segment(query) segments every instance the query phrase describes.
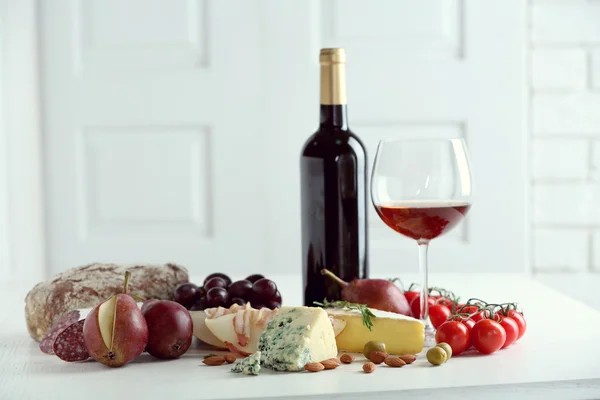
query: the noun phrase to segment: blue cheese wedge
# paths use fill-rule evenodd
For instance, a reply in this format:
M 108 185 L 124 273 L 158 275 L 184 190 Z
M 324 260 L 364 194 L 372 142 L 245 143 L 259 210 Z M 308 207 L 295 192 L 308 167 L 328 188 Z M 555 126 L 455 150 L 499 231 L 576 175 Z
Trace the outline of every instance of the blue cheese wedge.
M 248 375 L 259 375 L 261 368 L 260 364 L 261 358 L 261 353 L 262 352 L 258 351 L 253 354 L 239 361 L 234 364 L 231 370 L 232 372 L 241 373 Z
M 282 307 L 279 312 L 269 323 L 259 339 L 258 349 L 261 353 L 261 364 L 265 367 L 280 371 L 302 371 L 305 364 L 312 362 L 319 362 L 337 356 L 337 350 L 334 330 L 326 312 L 321 308 L 298 306 L 300 307 Z

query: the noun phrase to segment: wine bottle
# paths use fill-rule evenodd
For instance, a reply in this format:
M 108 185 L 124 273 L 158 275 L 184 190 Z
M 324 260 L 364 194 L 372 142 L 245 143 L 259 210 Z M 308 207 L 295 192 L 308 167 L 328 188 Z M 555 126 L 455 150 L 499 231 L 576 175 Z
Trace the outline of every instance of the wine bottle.
M 346 52 L 341 47 L 320 50 L 320 124 L 317 132 L 308 138 L 303 147 L 300 164 L 301 170 L 301 209 L 304 306 L 314 306 L 313 301 L 338 300 L 342 297 L 340 286 L 320 273 L 325 267 L 346 282 L 358 278 L 363 279 L 368 277 L 367 220 L 367 190 L 366 186 L 367 160 L 365 148 L 358 137 L 349 129 L 347 111 L 346 78 Z

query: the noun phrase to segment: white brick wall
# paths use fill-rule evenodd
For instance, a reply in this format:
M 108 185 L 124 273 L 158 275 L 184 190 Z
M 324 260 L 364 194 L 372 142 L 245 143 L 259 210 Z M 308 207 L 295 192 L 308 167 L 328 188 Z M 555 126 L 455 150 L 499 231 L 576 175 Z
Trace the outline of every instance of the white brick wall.
M 600 43 L 600 4 L 594 0 L 564 0 L 555 2 L 538 2 L 533 4 L 531 8 L 531 36 L 534 44 L 569 44 L 578 45 L 584 43 Z
M 530 0 L 530 53 L 532 150 L 532 258 L 534 273 L 539 279 L 599 308 L 600 302 L 594 292 L 582 288 L 582 282 L 600 282 L 600 0 Z
M 539 226 L 550 227 L 554 226 L 561 227 L 571 227 L 586 228 L 595 224 L 600 225 L 600 187 L 596 184 L 584 182 L 580 183 L 574 182 L 534 182 L 533 195 L 533 217 L 534 227 Z
M 573 135 L 600 136 L 600 93 L 586 92 L 562 93 L 534 93 L 533 102 L 533 120 L 534 134 L 541 135 Z
M 532 88 L 537 91 L 542 91 L 545 89 L 581 89 L 585 87 L 586 83 L 586 53 L 583 49 L 577 48 L 570 48 L 566 49 L 533 49 L 531 55 L 532 73 L 531 77 L 532 81 Z
M 589 139 L 576 139 L 534 138 L 532 143 L 533 175 L 533 179 L 537 181 L 568 180 L 574 180 L 581 181 L 587 179 L 589 173 L 590 159 Z
M 533 261 L 537 268 L 549 271 L 572 272 L 579 272 L 588 270 L 589 259 L 590 234 L 584 230 L 574 229 L 536 228 L 534 231 L 534 238 Z
M 591 54 L 591 72 L 590 70 L 591 78 L 591 84 L 594 89 L 600 89 L 600 49 L 594 49 Z

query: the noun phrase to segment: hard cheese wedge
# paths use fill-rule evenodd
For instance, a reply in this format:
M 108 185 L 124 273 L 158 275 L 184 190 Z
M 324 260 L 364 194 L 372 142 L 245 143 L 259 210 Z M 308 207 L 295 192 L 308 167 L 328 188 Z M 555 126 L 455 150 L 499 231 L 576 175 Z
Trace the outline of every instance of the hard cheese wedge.
M 375 314 L 377 318 L 372 318 L 373 326 L 371 331 L 364 325 L 361 313 L 356 310 L 347 310 L 327 308 L 327 314 L 335 319 L 340 319 L 346 322 L 345 328 L 336 338 L 338 350 L 352 352 L 362 352 L 365 344 L 370 341 L 379 341 L 386 344 L 387 352 L 391 354 L 417 354 L 424 348 L 424 326 L 419 320 L 399 314 L 373 309 L 370 310 Z
M 269 322 L 258 343 L 258 349 L 261 353 L 261 364 L 265 367 L 280 371 L 298 371 L 303 370 L 305 364 L 312 362 L 319 362 L 337 356 L 336 341 L 332 324 L 326 312 L 322 308 L 300 307 L 282 307 L 279 313 Z

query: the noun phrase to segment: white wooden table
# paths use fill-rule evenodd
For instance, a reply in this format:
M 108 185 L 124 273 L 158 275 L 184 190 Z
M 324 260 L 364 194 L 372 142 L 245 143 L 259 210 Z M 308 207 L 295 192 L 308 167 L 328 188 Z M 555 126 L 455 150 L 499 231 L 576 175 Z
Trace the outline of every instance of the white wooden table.
M 5 287 L 0 292 L 0 399 L 57 398 L 98 399 L 120 398 L 131 399 L 255 399 L 263 398 L 308 399 L 351 399 L 374 398 L 380 400 L 404 398 L 430 398 L 459 399 L 469 398 L 504 399 L 508 398 L 579 399 L 600 398 L 600 313 L 528 278 L 512 275 L 432 275 L 431 284 L 450 288 L 463 297 L 479 297 L 493 302 L 519 301 L 525 310 L 528 326 L 527 334 L 516 344 L 491 356 L 472 355 L 455 357 L 440 367 L 431 367 L 421 355 L 415 364 L 399 369 L 380 367 L 372 374 L 362 374 L 360 362 L 342 366 L 335 370 L 315 374 L 266 372 L 255 378 L 231 373 L 228 367 L 209 367 L 202 365 L 200 356 L 209 352 L 197 345 L 179 360 L 159 361 L 146 354 L 124 367 L 113 370 L 96 362 L 68 363 L 40 352 L 37 344 L 27 334 L 23 312 L 23 299 L 29 288 Z M 300 277 L 273 277 L 282 291 L 285 305 L 300 304 Z

